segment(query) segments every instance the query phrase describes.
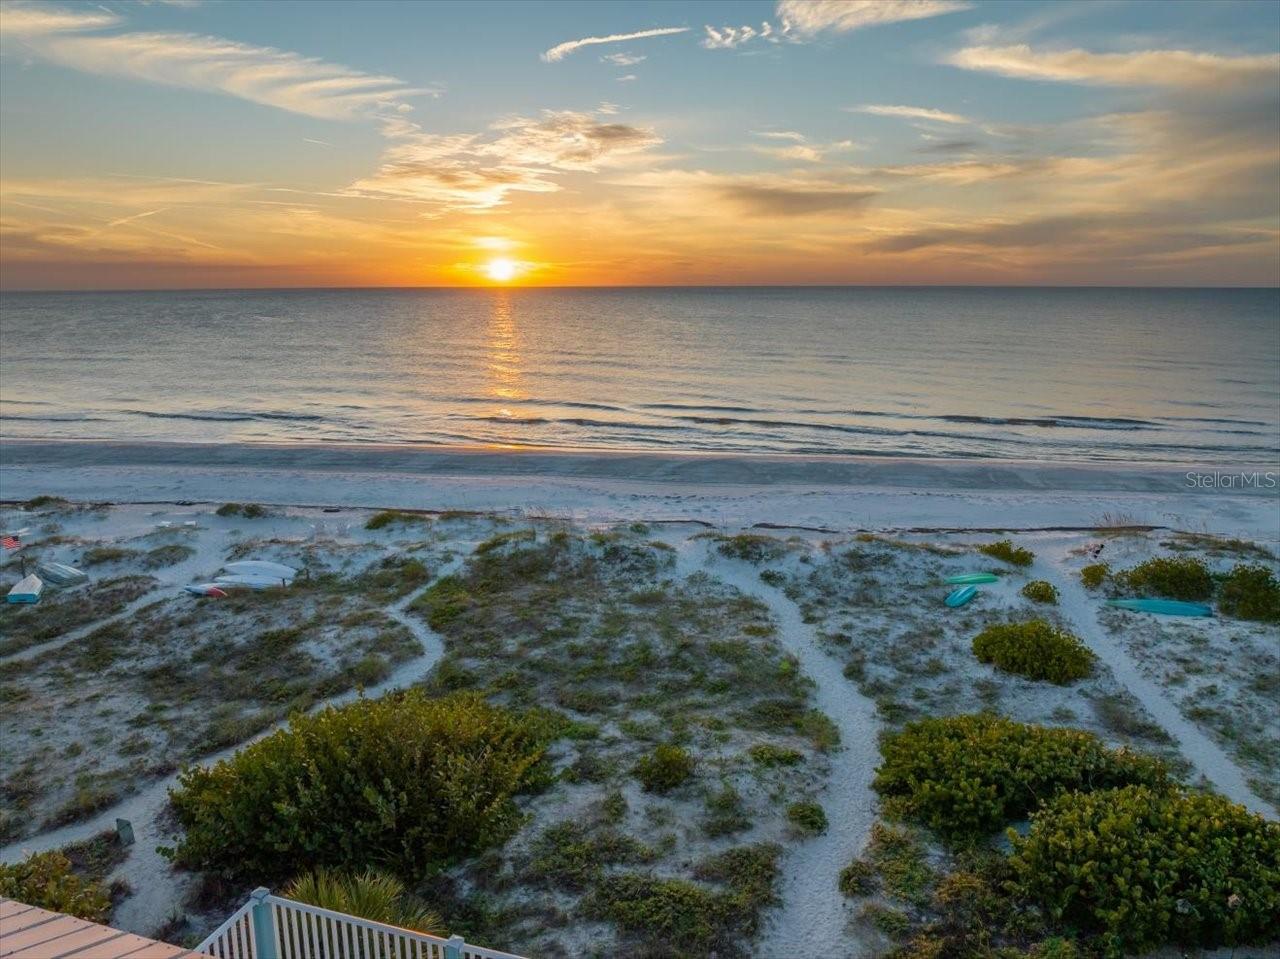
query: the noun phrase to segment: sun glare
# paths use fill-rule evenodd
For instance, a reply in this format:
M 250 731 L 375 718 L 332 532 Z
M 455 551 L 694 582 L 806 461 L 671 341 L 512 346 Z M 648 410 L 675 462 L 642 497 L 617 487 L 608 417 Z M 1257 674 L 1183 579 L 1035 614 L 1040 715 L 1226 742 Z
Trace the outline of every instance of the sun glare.
M 517 263 L 508 258 L 496 258 L 486 262 L 485 271 L 490 279 L 495 282 L 507 282 L 513 279 L 518 271 Z

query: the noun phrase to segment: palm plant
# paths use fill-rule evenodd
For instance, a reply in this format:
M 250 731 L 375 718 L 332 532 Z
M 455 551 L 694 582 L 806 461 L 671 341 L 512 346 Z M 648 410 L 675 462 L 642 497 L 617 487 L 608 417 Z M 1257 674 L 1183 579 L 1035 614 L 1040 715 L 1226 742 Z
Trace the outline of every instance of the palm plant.
M 443 934 L 444 924 L 439 914 L 405 890 L 404 885 L 394 877 L 371 869 L 355 874 L 320 867 L 297 877 L 286 887 L 283 896 L 296 901 L 373 921 L 425 933 L 439 935 Z

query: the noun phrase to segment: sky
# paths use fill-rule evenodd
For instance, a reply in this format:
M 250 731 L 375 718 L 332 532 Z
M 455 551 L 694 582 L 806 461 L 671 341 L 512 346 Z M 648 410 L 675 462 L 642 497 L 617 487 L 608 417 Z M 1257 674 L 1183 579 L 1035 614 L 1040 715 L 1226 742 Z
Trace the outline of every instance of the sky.
M 1280 286 L 1280 4 L 1274 0 L 1031 2 L 968 0 L 717 0 L 713 2 L 329 2 L 170 0 L 0 4 L 0 284 L 9 289 L 357 286 L 790 284 Z

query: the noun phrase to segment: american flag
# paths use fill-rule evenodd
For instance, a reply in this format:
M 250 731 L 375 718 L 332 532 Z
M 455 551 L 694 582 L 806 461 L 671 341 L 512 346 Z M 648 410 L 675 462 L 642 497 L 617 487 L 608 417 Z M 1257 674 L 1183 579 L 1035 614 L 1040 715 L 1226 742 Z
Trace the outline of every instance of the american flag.
M 20 539 L 15 535 L 5 535 L 0 538 L 0 544 L 6 552 L 19 549 L 22 545 Z

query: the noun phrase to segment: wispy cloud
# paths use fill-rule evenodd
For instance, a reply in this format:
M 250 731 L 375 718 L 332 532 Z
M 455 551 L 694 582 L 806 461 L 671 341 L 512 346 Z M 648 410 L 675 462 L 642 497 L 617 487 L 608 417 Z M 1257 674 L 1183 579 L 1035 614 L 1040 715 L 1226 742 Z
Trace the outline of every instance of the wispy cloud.
M 791 31 L 802 35 L 811 36 L 827 30 L 841 33 L 878 25 L 929 18 L 971 8 L 971 4 L 957 0 L 778 0 L 776 15 Z
M 121 20 L 117 15 L 104 9 L 79 10 L 75 11 L 49 6 L 37 6 L 21 3 L 6 3 L 0 9 L 0 33 L 22 37 L 67 32 L 75 32 L 105 28 L 118 24 Z
M 788 31 L 785 27 L 776 30 L 769 22 L 763 22 L 759 28 L 748 25 L 738 27 L 728 26 L 718 28 L 708 25 L 704 27 L 705 35 L 700 44 L 707 49 L 733 49 L 755 39 L 765 40 L 775 43 L 788 38 Z
M 328 119 L 348 119 L 383 110 L 408 110 L 410 97 L 440 94 L 436 89 L 410 87 L 393 77 L 368 73 L 290 52 L 196 34 L 140 32 L 110 35 L 52 35 L 39 42 L 35 49 L 49 60 L 84 72 L 125 77 L 168 85 L 215 91 L 296 113 Z
M 689 31 L 690 27 L 664 27 L 623 34 L 615 34 L 598 37 L 587 37 L 560 43 L 544 52 L 540 58 L 545 62 L 556 62 L 563 59 L 580 48 L 595 45 L 629 41 L 684 33 Z
M 622 67 L 633 66 L 642 62 L 648 58 L 644 55 L 639 55 L 623 52 L 605 54 L 600 57 L 600 62 L 605 62 Z
M 440 94 L 435 88 L 412 88 L 395 77 L 369 73 L 287 51 L 198 34 L 150 32 L 102 33 L 121 22 L 118 16 L 102 9 L 84 13 L 55 7 L 6 4 L 0 23 L 6 35 L 16 38 L 35 56 L 86 73 L 121 77 L 193 89 L 215 91 L 265 105 L 320 118 L 343 119 L 387 111 L 404 112 L 411 109 L 409 100 L 415 96 Z
M 843 33 L 872 26 L 928 18 L 969 8 L 970 4 L 959 0 L 779 0 L 775 12 L 778 25 L 765 21 L 758 28 L 752 25 L 715 27 L 707 24 L 701 45 L 708 49 L 734 49 L 755 40 L 762 40 L 772 43 L 809 41 L 824 32 Z
M 780 159 L 813 163 L 824 162 L 830 154 L 836 154 L 854 150 L 856 146 L 852 140 L 844 140 L 827 143 L 811 142 L 807 136 L 795 131 L 752 131 L 754 136 L 776 141 L 783 141 L 786 146 L 754 146 L 753 151 Z
M 1036 50 L 1025 44 L 1006 46 L 975 46 L 963 48 L 946 58 L 946 62 L 965 69 L 989 72 L 1015 78 L 1110 85 L 1209 88 L 1280 82 L 1280 54 L 1230 56 L 1181 50 L 1149 50 L 1124 53 L 1095 53 L 1079 49 L 1061 50 Z
M 964 116 L 932 108 L 901 105 L 880 105 L 869 104 L 856 107 L 844 108 L 851 111 L 883 116 L 889 116 L 953 124 L 968 124 L 972 121 Z

